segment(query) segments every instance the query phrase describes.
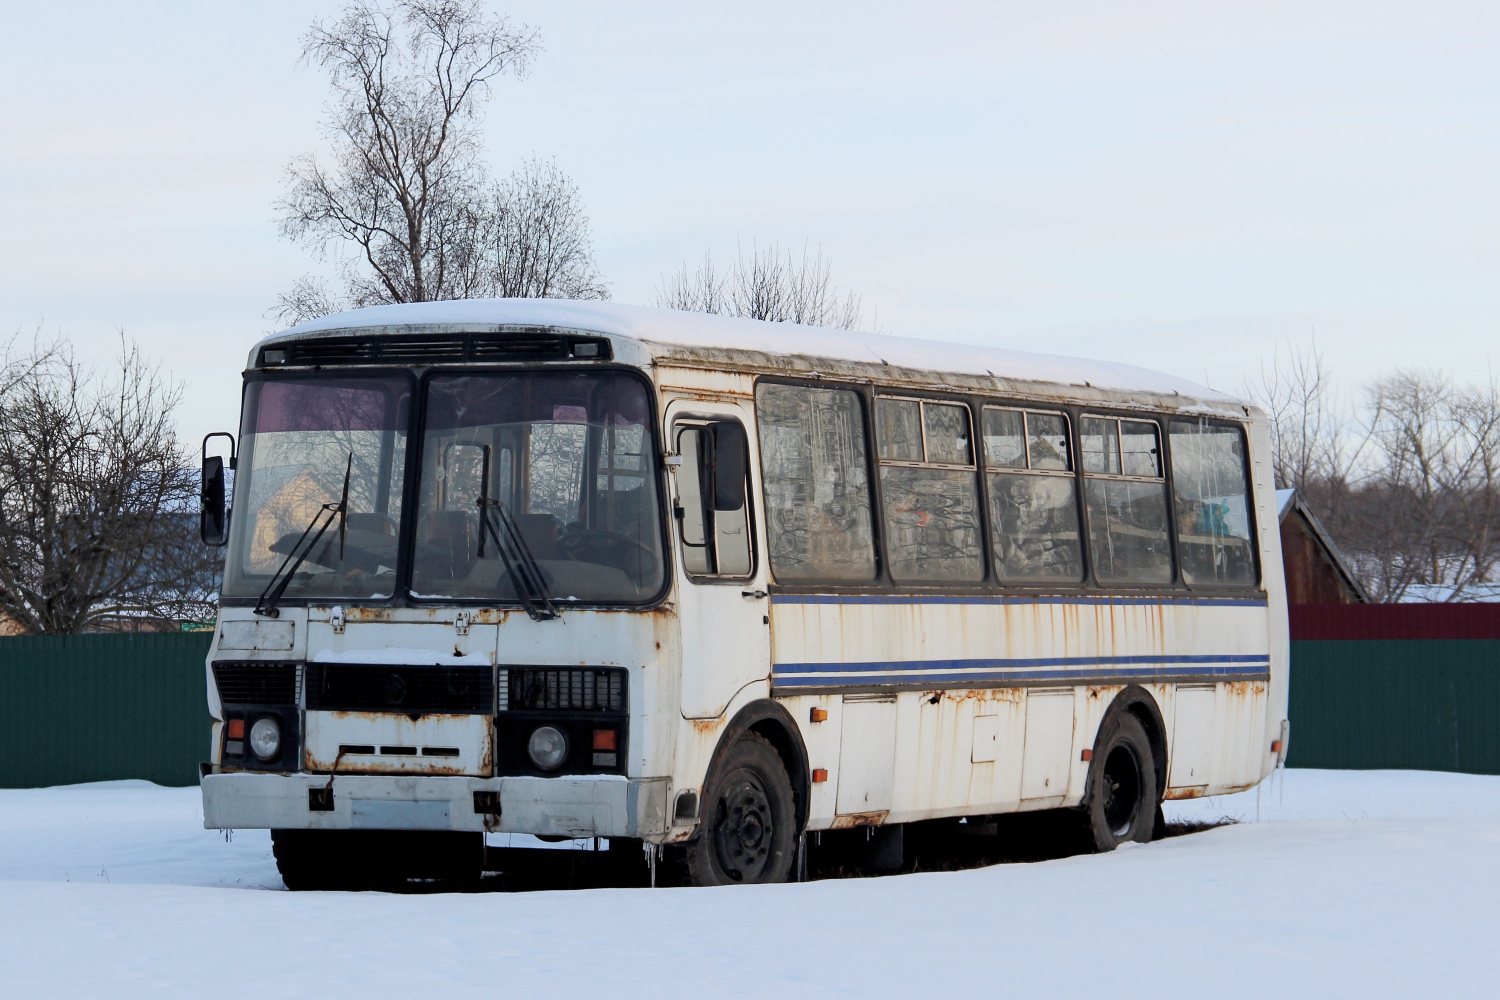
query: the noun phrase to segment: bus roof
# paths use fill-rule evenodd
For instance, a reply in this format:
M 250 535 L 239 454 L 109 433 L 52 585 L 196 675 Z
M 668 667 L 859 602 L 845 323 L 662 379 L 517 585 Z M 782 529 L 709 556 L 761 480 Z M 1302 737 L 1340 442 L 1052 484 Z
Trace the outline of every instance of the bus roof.
M 304 323 L 264 339 L 255 349 L 277 341 L 349 334 L 487 332 L 496 328 L 521 326 L 592 332 L 640 343 L 651 360 L 733 364 L 756 354 L 806 362 L 779 369 L 833 374 L 846 365 L 866 369 L 908 369 L 932 374 L 1143 393 L 1161 397 L 1187 397 L 1211 409 L 1240 408 L 1238 399 L 1184 379 L 1132 365 L 922 339 L 728 317 L 606 302 L 550 299 L 479 299 L 377 306 L 335 314 Z

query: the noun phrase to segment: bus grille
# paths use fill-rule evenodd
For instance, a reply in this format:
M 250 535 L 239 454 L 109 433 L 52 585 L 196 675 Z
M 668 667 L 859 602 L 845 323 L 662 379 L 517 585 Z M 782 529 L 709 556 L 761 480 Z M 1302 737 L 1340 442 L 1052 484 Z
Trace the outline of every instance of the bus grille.
M 493 669 L 487 666 L 326 664 L 308 663 L 305 675 L 307 708 L 311 710 L 462 714 L 491 714 L 494 705 Z
M 241 663 L 215 663 L 212 667 L 221 703 L 249 705 L 292 705 L 296 703 L 296 665 L 290 664 Z
M 624 671 L 611 669 L 571 668 L 514 668 L 502 671 L 502 684 L 505 696 L 502 702 L 509 710 L 519 711 L 538 710 L 618 713 L 626 711 Z
M 541 329 L 519 329 L 512 332 L 478 334 L 337 336 L 271 344 L 262 349 L 259 361 L 260 367 L 361 365 L 382 364 L 409 365 L 455 364 L 469 362 L 544 361 L 568 360 L 575 357 L 606 361 L 611 357 L 610 342 L 605 338 L 564 336 Z

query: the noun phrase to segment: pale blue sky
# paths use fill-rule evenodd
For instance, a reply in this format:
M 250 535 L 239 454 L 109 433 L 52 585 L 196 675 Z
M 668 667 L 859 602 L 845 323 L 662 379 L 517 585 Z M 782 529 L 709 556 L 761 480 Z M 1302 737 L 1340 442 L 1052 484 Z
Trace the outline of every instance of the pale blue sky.
M 712 247 L 721 258 L 753 240 L 822 246 L 840 285 L 858 290 L 889 332 L 1136 362 L 1233 390 L 1282 342 L 1316 337 L 1348 383 L 1405 365 L 1434 364 L 1482 376 L 1500 355 L 1500 5 L 1443 3 L 1063 4 L 496 4 L 542 29 L 547 49 L 525 82 L 502 81 L 488 112 L 489 157 L 499 173 L 530 153 L 553 158 L 581 184 L 601 265 L 617 301 L 650 303 L 662 274 Z M 118 325 L 189 383 L 182 428 L 189 438 L 235 423 L 239 369 L 277 293 L 316 263 L 277 237 L 271 208 L 291 157 L 317 148 L 323 77 L 295 66 L 300 32 L 336 3 L 141 3 L 6 4 L 0 15 L 0 330 L 59 329 L 90 352 L 108 352 Z

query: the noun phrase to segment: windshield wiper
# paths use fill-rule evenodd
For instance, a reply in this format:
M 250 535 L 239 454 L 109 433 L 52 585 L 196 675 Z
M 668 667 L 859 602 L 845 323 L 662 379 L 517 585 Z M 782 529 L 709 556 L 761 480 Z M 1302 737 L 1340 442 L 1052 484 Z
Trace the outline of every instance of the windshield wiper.
M 560 619 L 560 612 L 550 599 L 545 579 L 510 513 L 500 500 L 487 498 L 489 448 L 485 447 L 481 491 L 477 502 L 480 513 L 480 528 L 477 556 L 483 559 L 485 552 L 485 537 L 487 532 L 494 541 L 497 553 L 504 564 L 514 590 L 530 618 L 535 621 Z
M 339 560 L 343 561 L 346 532 L 348 499 L 352 461 L 352 451 L 347 462 L 341 497 L 339 503 L 326 503 L 321 506 L 268 583 L 253 611 L 255 615 L 274 618 L 279 617 L 278 603 L 296 571 L 308 557 L 326 531 L 331 526 L 336 514 L 339 524 Z
M 497 553 L 503 562 L 514 589 L 529 616 L 536 622 L 560 618 L 560 612 L 550 599 L 542 572 L 531 553 L 512 517 L 501 501 L 480 497 L 478 501 L 481 519 L 478 555 L 484 557 L 484 541 L 486 532 L 493 538 Z

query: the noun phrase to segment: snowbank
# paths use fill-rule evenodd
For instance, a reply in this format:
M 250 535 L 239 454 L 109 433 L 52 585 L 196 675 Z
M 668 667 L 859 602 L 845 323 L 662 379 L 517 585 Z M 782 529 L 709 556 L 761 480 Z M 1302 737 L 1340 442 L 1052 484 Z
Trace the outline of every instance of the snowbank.
M 1281 997 L 1492 996 L 1500 967 L 1494 899 L 1500 891 L 1500 778 L 1428 773 L 1287 771 L 1254 793 L 1170 805 L 1174 820 L 1238 816 L 1247 822 L 1103 855 L 968 871 L 768 887 L 426 895 L 320 894 L 230 890 L 279 888 L 264 832 L 238 832 L 230 842 L 198 827 L 197 791 L 123 782 L 55 789 L 0 791 L 0 992 L 16 996 L 176 997 L 222 992 L 272 996 L 463 997 L 944 996 Z

